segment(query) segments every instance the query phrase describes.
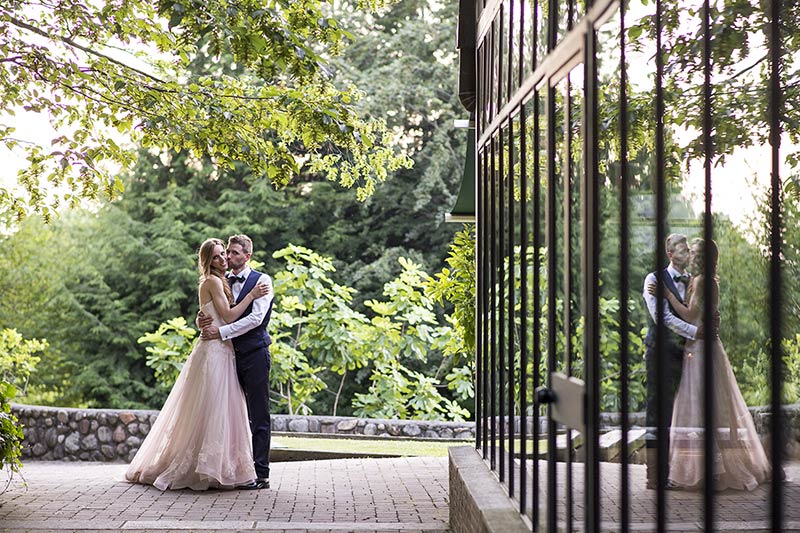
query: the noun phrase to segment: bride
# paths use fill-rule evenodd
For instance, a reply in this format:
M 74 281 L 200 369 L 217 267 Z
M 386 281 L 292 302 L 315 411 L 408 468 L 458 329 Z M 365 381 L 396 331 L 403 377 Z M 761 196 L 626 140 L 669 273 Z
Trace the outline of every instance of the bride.
M 725 351 L 717 332 L 708 331 L 705 339 L 691 340 L 686 343 L 680 384 L 674 402 L 670 434 L 669 481 L 680 488 L 699 488 L 703 486 L 704 464 L 704 401 L 703 397 L 705 342 L 713 343 L 711 351 L 713 379 L 713 421 L 715 429 L 713 440 L 714 455 L 713 459 L 714 485 L 715 490 L 735 489 L 752 490 L 769 478 L 770 467 L 749 411 L 743 399 Z M 716 243 L 697 238 L 692 241 L 690 253 L 690 271 L 695 273 L 687 290 L 688 305 L 683 304 L 669 291 L 663 291 L 673 308 L 687 322 L 698 325 L 702 322 L 704 311 L 703 300 L 706 262 L 710 268 L 711 298 L 712 315 L 719 309 L 719 287 L 717 275 L 718 249 Z M 650 285 L 649 290 L 654 293 L 656 285 Z
M 204 490 L 210 488 L 231 488 L 256 479 L 253 463 L 252 445 L 245 400 L 237 378 L 232 341 L 200 339 L 195 345 L 155 422 L 130 465 L 125 476 L 128 481 L 153 485 L 161 490 L 186 488 Z M 208 239 L 201 245 L 198 255 L 200 275 L 199 296 L 200 310 L 212 317 L 216 326 L 235 321 L 255 298 L 267 295 L 266 285 L 258 285 L 234 308 L 231 291 L 224 277 L 227 266 L 224 243 L 218 239 Z

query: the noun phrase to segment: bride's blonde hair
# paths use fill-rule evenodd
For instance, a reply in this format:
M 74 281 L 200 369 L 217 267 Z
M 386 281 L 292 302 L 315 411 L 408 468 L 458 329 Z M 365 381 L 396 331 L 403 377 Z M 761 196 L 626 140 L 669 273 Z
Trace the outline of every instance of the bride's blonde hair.
M 221 279 L 225 295 L 231 305 L 233 305 L 233 297 L 230 287 L 225 278 L 225 271 L 213 266 L 212 261 L 214 254 L 214 248 L 219 245 L 225 249 L 225 244 L 222 240 L 215 238 L 210 238 L 203 242 L 198 252 L 198 267 L 200 274 L 199 283 L 210 276 L 215 276 Z

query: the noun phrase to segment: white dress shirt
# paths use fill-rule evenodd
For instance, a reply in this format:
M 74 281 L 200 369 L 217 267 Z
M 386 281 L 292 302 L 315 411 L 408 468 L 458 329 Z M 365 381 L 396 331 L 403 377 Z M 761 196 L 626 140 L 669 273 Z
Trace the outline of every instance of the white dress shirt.
M 670 330 L 682 337 L 693 340 L 696 338 L 697 330 L 697 326 L 688 323 L 673 313 L 665 296 L 663 303 L 663 314 L 665 326 Z M 656 309 L 657 307 L 657 296 L 649 294 L 648 287 L 651 284 L 657 284 L 657 275 L 653 272 L 646 276 L 643 289 L 643 296 L 649 312 L 654 322 L 657 323 Z M 687 285 L 680 281 L 675 281 L 674 283 L 680 295 L 682 300 L 685 300 Z M 667 274 L 671 277 L 682 275 L 670 264 L 667 268 Z
M 263 297 L 258 298 L 253 301 L 251 313 L 230 324 L 224 325 L 219 328 L 219 332 L 222 340 L 228 340 L 239 336 L 253 329 L 262 323 L 273 299 L 272 281 L 268 275 L 262 273 L 257 283 L 266 284 L 270 289 L 269 293 Z M 232 284 L 231 289 L 233 294 L 234 300 L 237 300 L 244 283 L 236 281 Z M 246 280 L 252 271 L 250 267 L 246 266 L 238 275 Z

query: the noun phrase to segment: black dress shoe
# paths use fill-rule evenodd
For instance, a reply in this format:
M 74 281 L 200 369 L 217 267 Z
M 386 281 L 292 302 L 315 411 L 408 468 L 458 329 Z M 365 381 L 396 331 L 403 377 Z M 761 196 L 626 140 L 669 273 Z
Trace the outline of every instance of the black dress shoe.
M 667 479 L 665 486 L 665 490 L 678 490 L 682 487 L 671 479 Z M 647 480 L 646 485 L 647 490 L 656 490 L 657 486 L 656 481 L 652 480 Z
M 271 486 L 268 478 L 256 478 L 256 479 L 246 484 L 236 486 L 237 489 L 244 490 L 254 490 L 267 489 Z

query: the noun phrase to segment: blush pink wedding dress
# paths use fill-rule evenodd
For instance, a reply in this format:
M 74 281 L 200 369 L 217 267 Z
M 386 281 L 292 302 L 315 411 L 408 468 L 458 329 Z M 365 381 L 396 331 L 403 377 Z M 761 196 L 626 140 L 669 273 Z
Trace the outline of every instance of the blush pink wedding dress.
M 161 490 L 187 488 L 197 490 L 212 488 L 231 488 L 255 479 L 251 437 L 244 395 L 237 378 L 233 348 L 230 341 L 200 339 L 195 345 L 155 422 L 130 465 L 125 476 L 128 481 L 153 485 Z M 211 301 L 200 307 L 204 313 L 212 317 L 216 326 L 223 324 Z

